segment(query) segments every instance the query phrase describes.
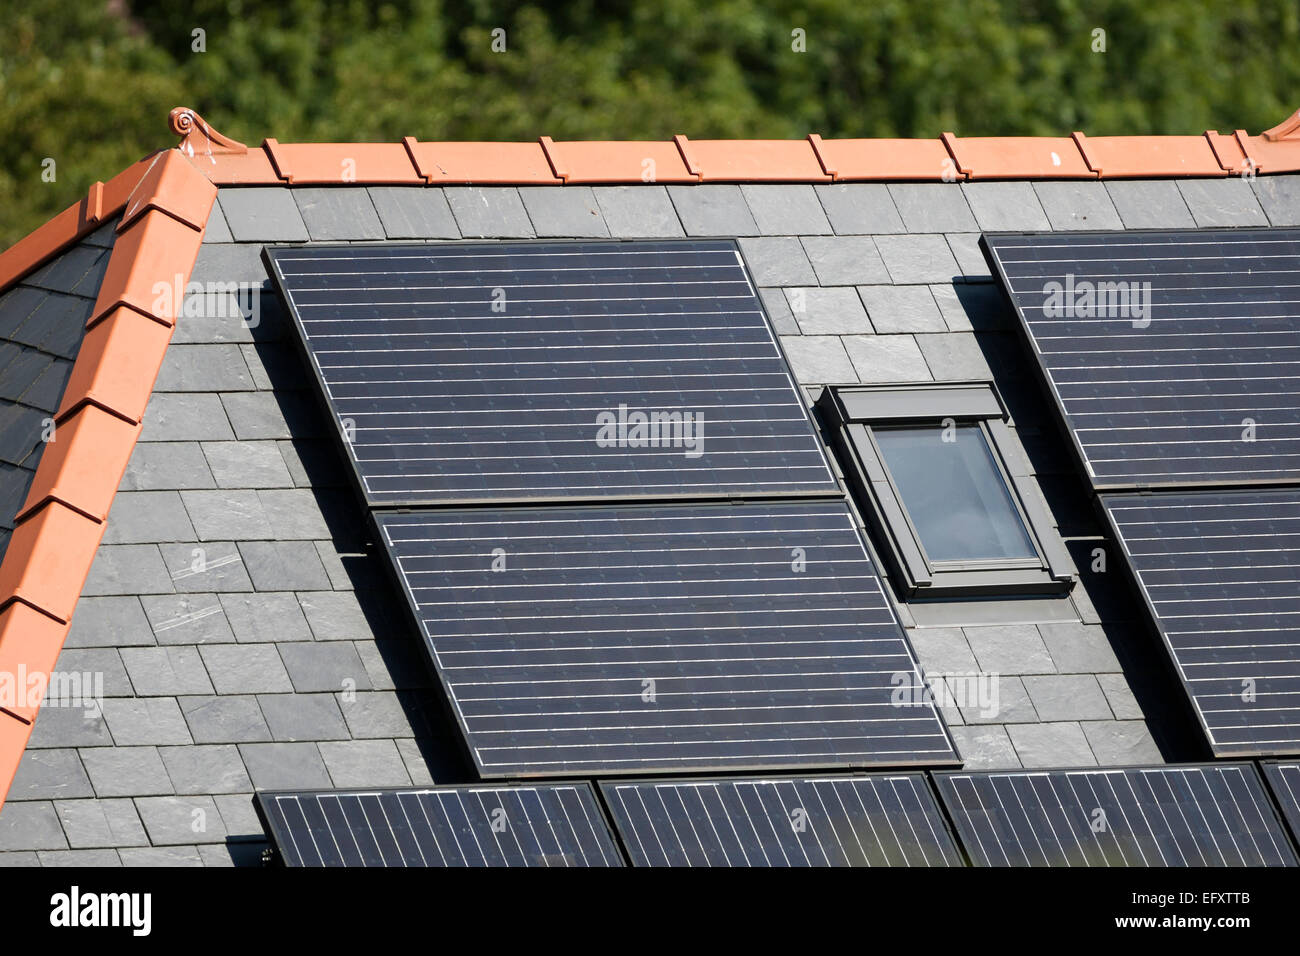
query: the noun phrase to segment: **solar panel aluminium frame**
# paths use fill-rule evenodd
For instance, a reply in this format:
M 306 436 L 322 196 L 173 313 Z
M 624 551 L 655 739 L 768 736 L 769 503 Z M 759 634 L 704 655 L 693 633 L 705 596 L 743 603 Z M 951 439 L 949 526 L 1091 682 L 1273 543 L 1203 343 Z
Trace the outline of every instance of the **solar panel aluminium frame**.
M 765 764 L 726 765 L 655 769 L 640 768 L 591 770 L 484 773 L 475 753 L 467 722 L 455 704 L 452 686 L 436 661 L 432 639 L 426 638 L 418 604 L 399 568 L 396 556 L 379 523 L 379 514 L 407 514 L 427 511 L 436 514 L 500 513 L 500 506 L 426 509 L 393 509 L 367 512 L 368 527 L 383 552 L 386 575 L 399 593 L 407 626 L 414 631 L 428 668 L 437 676 L 437 696 L 457 730 L 462 753 L 469 765 L 485 784 L 514 780 L 534 782 L 613 778 L 621 781 L 646 777 L 687 778 L 714 776 L 721 778 L 760 774 L 793 777 L 851 772 L 858 764 L 809 763 L 803 766 L 785 765 L 777 769 Z M 883 601 L 913 664 L 923 677 L 920 660 L 899 615 L 899 609 L 883 577 L 879 556 L 864 531 L 862 519 L 850 495 L 817 498 L 817 500 L 846 504 L 850 526 L 879 580 Z M 932 704 L 937 722 L 955 758 L 955 763 L 932 760 L 899 761 L 888 766 L 902 772 L 938 769 L 959 769 L 965 762 L 946 719 L 937 706 Z M 588 503 L 582 507 L 650 509 L 665 506 L 688 506 L 719 507 L 745 502 L 732 501 L 605 503 Z M 808 497 L 747 499 L 753 504 L 809 503 Z M 555 510 L 550 502 L 509 509 L 514 512 Z M 858 775 L 892 770 L 859 770 Z
M 1095 494 L 1158 491 L 1184 492 L 1210 489 L 1286 487 L 1300 483 L 1300 478 L 1265 478 L 1218 481 L 1207 479 L 1179 482 L 1140 483 L 1128 482 L 1099 482 L 1095 477 L 1086 452 L 1074 429 L 1067 409 L 1032 331 L 1012 297 L 1010 279 L 1001 262 L 988 243 L 988 238 L 1025 238 L 1046 237 L 1061 238 L 1061 233 L 1037 231 L 985 231 L 980 234 L 979 246 L 995 279 L 1004 303 L 1016 317 L 1014 325 L 1019 338 L 1031 356 L 1039 384 L 1045 391 L 1056 412 L 1056 424 L 1063 434 L 1078 468 Z M 1127 229 L 1110 233 L 1132 238 L 1181 232 L 1191 235 L 1210 231 L 1205 229 Z M 1218 231 L 1268 231 L 1266 227 L 1220 227 Z
M 605 503 L 614 505 L 638 503 L 651 500 L 677 503 L 718 500 L 794 498 L 808 500 L 841 497 L 838 477 L 822 434 L 811 412 L 809 397 L 795 376 L 787 354 L 753 276 L 753 272 L 737 239 L 724 237 L 657 238 L 653 239 L 583 238 L 485 240 L 475 239 L 443 240 L 434 242 L 381 240 L 359 243 L 319 242 L 266 244 L 261 256 L 283 308 L 294 328 L 294 345 L 311 378 L 313 400 L 326 419 L 332 443 L 346 465 L 351 489 L 366 509 L 431 509 L 531 504 L 579 505 Z M 293 304 L 274 253 L 281 249 L 305 249 L 354 252 L 367 246 L 398 246 L 433 250 L 462 248 L 472 244 L 500 246 L 609 244 L 627 246 L 642 242 L 689 247 L 704 242 L 729 244 L 754 295 L 755 303 L 783 368 L 793 396 L 799 403 L 810 440 L 818 452 L 829 477 L 828 490 L 735 493 L 686 491 L 630 495 L 559 495 L 531 498 L 520 497 L 447 499 L 443 500 L 372 501 L 345 432 L 331 404 L 323 373 L 312 353 L 304 325 Z
M 1266 785 L 1266 791 L 1274 803 L 1274 809 L 1284 821 L 1284 828 L 1291 840 L 1295 851 L 1300 857 L 1300 791 L 1290 792 L 1288 781 L 1284 777 L 1285 770 L 1294 770 L 1300 774 L 1300 762 L 1293 759 L 1273 759 L 1260 761 L 1260 769 Z M 1281 792 L 1283 786 L 1288 786 L 1288 793 Z

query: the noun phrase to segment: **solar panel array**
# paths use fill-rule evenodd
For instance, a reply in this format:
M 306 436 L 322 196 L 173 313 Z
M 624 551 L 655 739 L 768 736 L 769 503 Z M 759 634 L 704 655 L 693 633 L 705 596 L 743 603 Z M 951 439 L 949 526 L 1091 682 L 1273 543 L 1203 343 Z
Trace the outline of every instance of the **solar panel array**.
M 1253 767 L 1247 763 L 1143 769 L 934 774 L 940 795 L 973 865 L 989 867 L 1022 866 L 1295 866 L 1298 860 Z
M 621 840 L 634 866 L 721 867 L 963 866 L 963 860 L 923 773 L 848 777 L 607 782 L 600 785 Z
M 293 867 L 367 866 L 372 867 L 591 867 L 623 866 L 623 861 L 590 785 L 584 784 L 557 784 L 525 787 L 444 787 L 425 789 L 283 793 L 259 793 L 255 797 L 263 822 L 285 865 Z
M 371 505 L 420 505 L 521 499 L 698 496 L 839 491 L 784 359 L 733 241 L 560 242 L 318 246 L 269 249 L 267 254 Z
M 1300 556 L 1300 489 L 1260 489 L 1251 491 L 1102 496 L 1119 541 L 1143 591 L 1216 755 L 1290 754 L 1300 750 Z
M 844 500 L 814 502 L 443 511 L 377 514 L 376 519 L 480 772 L 484 777 L 913 764 L 957 764 L 957 757 Z
M 1033 344 L 1097 488 L 1300 478 L 1300 229 L 1235 229 L 1173 232 L 986 235 L 983 241 Z
M 1266 782 L 1274 795 L 1293 836 L 1300 842 L 1300 763 L 1266 762 L 1263 767 Z

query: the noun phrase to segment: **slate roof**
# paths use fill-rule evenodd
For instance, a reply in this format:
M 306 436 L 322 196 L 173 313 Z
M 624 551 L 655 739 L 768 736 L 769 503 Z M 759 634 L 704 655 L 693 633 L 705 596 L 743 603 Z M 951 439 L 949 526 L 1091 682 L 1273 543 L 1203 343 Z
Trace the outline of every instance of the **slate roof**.
M 0 815 L 0 863 L 250 864 L 266 844 L 249 799 L 254 789 L 396 786 L 472 780 L 449 723 L 435 710 L 431 674 L 369 543 L 355 502 L 259 255 L 272 242 L 699 236 L 737 237 L 810 403 L 826 383 L 994 380 L 1010 408 L 1017 443 L 1081 573 L 1069 598 L 898 606 L 911 641 L 929 671 L 999 671 L 1003 709 L 994 721 L 954 709 L 944 711 L 968 769 L 1143 764 L 1190 760 L 1204 755 L 1157 645 L 1139 626 L 1139 610 L 1115 573 L 1092 572 L 1092 549 L 1105 543 L 1012 330 L 1013 320 L 975 243 L 984 230 L 1193 228 L 1300 224 L 1300 176 L 1130 180 L 529 185 L 399 185 L 393 157 L 420 166 L 423 143 L 374 152 L 372 185 L 283 185 L 319 179 L 346 146 L 303 152 L 269 142 L 263 151 L 233 152 L 213 179 L 275 177 L 276 185 L 221 185 L 189 280 L 209 290 L 188 298 L 177 321 L 56 669 L 104 675 L 103 714 L 49 706 L 40 714 Z M 527 161 L 535 176 L 591 168 L 591 151 L 551 143 Z M 252 328 L 229 298 L 229 283 L 257 285 L 259 320 Z M 677 154 L 706 169 L 724 153 L 680 148 Z M 103 247 L 104 229 L 65 254 Z M 194 167 L 204 170 L 205 153 L 187 138 Z M 0 302 L 0 322 L 5 320 L 18 287 Z

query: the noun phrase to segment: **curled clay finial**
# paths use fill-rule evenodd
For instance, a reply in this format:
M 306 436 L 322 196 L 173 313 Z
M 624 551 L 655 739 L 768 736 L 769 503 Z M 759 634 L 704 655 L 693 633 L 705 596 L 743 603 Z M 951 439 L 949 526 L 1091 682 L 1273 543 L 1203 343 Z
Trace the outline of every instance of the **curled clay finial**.
M 196 142 L 201 142 L 201 146 L 197 151 L 201 153 L 224 152 L 247 153 L 247 146 L 217 132 L 195 111 L 187 107 L 176 107 L 169 113 L 169 126 L 173 133 L 181 137 L 181 148 L 192 155 L 196 152 L 195 148 Z M 201 140 L 195 139 L 202 136 Z

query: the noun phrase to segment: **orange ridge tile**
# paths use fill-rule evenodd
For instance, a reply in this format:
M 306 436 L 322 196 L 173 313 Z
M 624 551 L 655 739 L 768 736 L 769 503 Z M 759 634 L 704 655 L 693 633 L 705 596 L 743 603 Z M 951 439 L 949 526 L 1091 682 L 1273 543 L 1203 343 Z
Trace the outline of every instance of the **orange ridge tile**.
M 1225 175 L 1240 174 L 1247 170 L 1249 165 L 1247 154 L 1238 140 L 1235 136 L 1224 135 L 1212 130 L 1204 134 L 1219 165 Z
M 824 139 L 814 134 L 810 140 L 825 172 L 837 182 L 858 181 L 952 181 L 964 178 L 941 140 L 937 139 Z
M 688 183 L 697 181 L 697 177 L 688 170 L 677 145 L 670 141 L 605 141 L 593 142 L 573 141 L 555 142 L 543 135 L 539 141 L 556 177 L 573 184 L 630 183 Z
M 31 513 L 14 528 L 0 572 L 0 609 L 19 600 L 63 623 L 70 621 L 106 525 L 55 501 L 50 501 Z
M 1003 179 L 1096 179 L 1096 173 L 1090 169 L 1075 140 L 1070 137 L 958 137 L 945 131 L 941 137 L 958 168 L 970 180 Z
M 203 229 L 217 194 L 217 188 L 208 180 L 177 150 L 166 150 L 155 157 L 136 188 L 128 199 L 117 232 L 123 231 L 148 210 L 157 210 L 167 214 L 193 229 Z
M 117 237 L 88 326 L 92 327 L 115 308 L 125 306 L 168 326 L 174 325 L 182 300 L 183 286 L 197 258 L 203 233 L 160 211 L 151 209 L 128 225 Z
M 16 774 L 32 730 L 32 724 L 13 717 L 0 711 L 0 808 L 3 808 L 4 798 Z
M 675 139 L 687 169 L 698 174 L 701 182 L 793 182 L 810 183 L 829 182 L 831 178 L 824 169 L 817 153 L 808 139 L 798 140 L 692 140 L 680 135 Z
M 50 501 L 57 501 L 99 522 L 106 520 L 116 490 L 126 469 L 133 448 L 142 426 L 131 423 L 94 405 L 82 404 L 78 409 L 55 426 L 52 437 L 45 450 L 25 503 L 15 519 L 21 523 Z
M 424 179 L 416 169 L 410 154 L 403 143 L 356 144 L 333 143 L 280 144 L 274 139 L 267 139 L 263 145 L 281 178 L 293 185 L 320 184 L 343 185 L 359 184 L 424 184 Z
M 1239 130 L 1235 134 L 1236 140 L 1255 172 L 1279 173 L 1300 171 L 1300 110 L 1281 123 L 1257 136 L 1252 137 Z
M 1088 166 L 1104 179 L 1126 178 L 1203 177 L 1220 177 L 1226 175 L 1206 136 L 1111 136 L 1089 137 L 1077 131 L 1073 136 Z
M 425 182 L 433 184 L 529 184 L 552 185 L 560 184 L 540 143 L 498 142 L 421 142 L 412 137 L 406 137 L 403 142 L 417 171 Z
M 94 405 L 133 425 L 141 422 L 152 392 L 152 388 L 172 335 L 172 328 L 131 309 L 119 307 L 87 331 L 65 389 L 63 399 L 55 417 L 56 425 L 64 423 L 83 405 Z
M 57 621 L 25 604 L 14 603 L 0 611 L 0 681 L 8 682 L 16 693 L 14 698 L 0 701 L 0 712 L 29 724 L 34 721 L 50 674 L 55 668 L 58 657 L 70 626 Z M 4 794 L 2 774 L 0 774 L 0 803 Z M 37 688 L 30 683 L 34 677 L 43 685 Z M 4 739 L 0 730 L 0 742 Z
M 261 148 L 250 149 L 244 144 L 220 134 L 192 109 L 185 107 L 176 107 L 169 113 L 169 125 L 173 133 L 181 138 L 176 149 L 192 162 L 197 170 L 216 185 L 252 185 L 275 184 L 282 183 L 267 152 Z

